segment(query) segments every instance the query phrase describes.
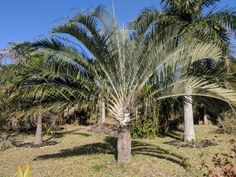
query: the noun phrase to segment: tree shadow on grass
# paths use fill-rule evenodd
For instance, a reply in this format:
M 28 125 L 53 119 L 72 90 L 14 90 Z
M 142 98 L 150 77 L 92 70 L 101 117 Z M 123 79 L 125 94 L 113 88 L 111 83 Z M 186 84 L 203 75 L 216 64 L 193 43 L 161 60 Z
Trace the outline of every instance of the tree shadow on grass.
M 154 157 L 167 160 L 177 164 L 183 167 L 184 168 L 188 168 L 189 164 L 186 161 L 187 159 L 168 150 L 161 148 L 158 146 L 150 144 L 137 141 L 132 141 L 132 153 L 133 155 L 138 154 Z
M 66 149 L 60 150 L 60 152 L 59 153 L 42 155 L 36 158 L 35 160 L 44 160 L 54 158 L 63 158 L 73 156 L 84 155 L 101 154 L 99 153 L 110 154 L 116 154 L 115 147 L 114 148 L 115 138 L 106 138 L 106 139 L 105 143 L 101 142 L 89 144 L 84 145 L 77 147 L 72 148 L 70 149 Z
M 19 147 L 32 148 L 39 148 L 43 147 L 52 146 L 59 144 L 59 142 L 53 141 L 42 141 L 44 142 L 38 145 L 36 145 L 32 142 L 28 142 L 16 141 L 12 143 L 15 147 Z
M 57 139 L 61 138 L 67 135 L 68 134 L 79 135 L 89 137 L 87 136 L 92 136 L 90 134 L 78 132 L 80 131 L 77 129 L 76 130 L 66 131 L 59 132 L 55 132 L 52 136 L 45 140 L 46 141 L 48 141 L 54 138 Z
M 55 158 L 62 158 L 81 155 L 105 154 L 113 154 L 117 160 L 117 157 L 116 144 L 117 138 L 113 137 L 107 137 L 106 136 L 104 144 L 103 142 L 88 144 L 77 147 L 75 147 L 71 149 L 65 149 L 60 151 L 60 152 L 53 154 L 48 154 L 39 156 L 35 159 L 33 160 L 43 160 Z M 188 166 L 185 159 L 182 157 L 167 150 L 161 148 L 155 145 L 145 143 L 137 141 L 133 140 L 135 141 L 132 141 L 132 154 L 135 155 L 139 154 L 167 160 L 177 164 L 183 167 L 183 168 L 187 168 Z
M 183 133 L 179 131 L 170 131 L 167 133 L 167 137 L 168 136 L 174 139 L 182 141 L 183 139 Z

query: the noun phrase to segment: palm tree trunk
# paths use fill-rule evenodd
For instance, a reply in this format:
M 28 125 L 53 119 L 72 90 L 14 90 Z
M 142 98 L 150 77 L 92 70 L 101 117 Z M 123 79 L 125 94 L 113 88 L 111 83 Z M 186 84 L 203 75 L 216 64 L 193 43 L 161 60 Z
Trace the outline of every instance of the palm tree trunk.
M 43 140 L 42 133 L 42 115 L 41 114 L 37 114 L 37 125 L 35 137 L 35 141 L 34 144 L 37 145 L 42 144 Z
M 101 122 L 103 125 L 106 121 L 106 117 L 105 106 L 105 102 L 104 98 L 100 95 L 99 94 L 100 100 L 100 105 L 99 103 L 100 107 L 100 112 Z
M 192 103 L 192 96 L 190 96 L 192 92 L 191 88 L 186 88 L 186 93 L 190 95 L 186 96 L 184 96 L 184 141 L 186 142 L 190 142 L 195 141 L 195 137 L 194 124 L 193 114 Z
M 208 116 L 205 108 L 202 109 L 204 109 L 203 112 L 204 112 L 203 117 L 203 121 L 204 125 L 208 125 L 209 123 Z
M 106 116 L 105 113 L 106 115 L 105 108 L 105 104 L 104 99 L 102 99 L 101 104 L 101 122 L 103 125 L 106 121 Z
M 118 164 L 125 164 L 131 162 L 131 156 L 132 158 L 131 151 L 131 142 L 130 127 L 128 126 L 124 126 L 126 127 L 120 127 L 118 131 L 117 148 L 117 160 Z

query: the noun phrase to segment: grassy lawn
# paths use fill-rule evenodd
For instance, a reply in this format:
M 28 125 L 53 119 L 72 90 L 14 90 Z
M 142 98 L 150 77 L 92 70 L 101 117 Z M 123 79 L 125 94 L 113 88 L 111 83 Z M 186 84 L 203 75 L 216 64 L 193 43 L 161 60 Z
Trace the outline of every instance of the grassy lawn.
M 133 140 L 133 156 L 132 163 L 123 166 L 116 164 L 115 157 L 115 138 L 109 137 L 102 134 L 92 133 L 77 127 L 69 127 L 58 133 L 56 137 L 50 139 L 49 141 L 55 141 L 60 142 L 53 146 L 48 146 L 40 148 L 28 148 L 24 147 L 12 148 L 4 151 L 0 151 L 0 177 L 9 177 L 14 176 L 17 170 L 17 165 L 31 163 L 33 177 L 88 177 L 111 177 L 150 177 L 154 176 L 167 177 L 178 176 L 182 177 L 187 176 L 202 176 L 199 171 L 201 160 L 210 161 L 213 153 L 228 153 L 232 145 L 229 140 L 235 139 L 235 135 L 220 134 L 216 134 L 215 131 L 217 127 L 207 125 L 195 126 L 198 140 L 209 139 L 216 141 L 218 145 L 205 148 L 178 148 L 174 146 L 162 143 L 164 142 L 174 140 L 169 137 L 161 138 L 157 138 L 149 140 Z M 34 139 L 33 135 L 19 135 L 18 139 L 26 142 L 31 141 Z M 190 163 L 189 170 L 184 167 L 186 163 Z M 46 136 L 44 139 L 51 138 Z

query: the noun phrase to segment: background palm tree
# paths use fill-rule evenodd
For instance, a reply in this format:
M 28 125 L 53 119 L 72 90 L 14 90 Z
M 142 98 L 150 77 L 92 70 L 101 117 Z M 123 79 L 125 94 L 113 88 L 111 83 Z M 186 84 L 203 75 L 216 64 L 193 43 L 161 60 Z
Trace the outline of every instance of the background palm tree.
M 44 114 L 49 112 L 54 113 L 58 113 L 63 111 L 69 106 L 77 105 L 78 101 L 82 106 L 85 100 L 82 94 L 88 90 L 82 87 L 80 82 L 89 81 L 90 77 L 87 73 L 78 74 L 77 70 L 82 68 L 75 64 L 69 65 L 67 61 L 63 59 L 59 59 L 59 56 L 49 51 L 43 53 L 37 50 L 28 42 L 23 43 L 11 43 L 11 47 L 7 51 L 2 57 L 2 61 L 6 57 L 11 57 L 12 61 L 13 62 L 2 68 L 1 75 L 3 80 L 5 75 L 8 79 L 1 86 L 3 91 L 2 95 L 6 95 L 1 100 L 6 107 L 6 109 L 2 111 L 6 118 L 19 118 L 33 116 L 36 121 L 36 125 L 35 144 L 39 145 L 43 142 L 42 133 L 42 121 Z M 67 89 L 65 93 L 64 83 L 70 85 L 71 90 Z M 59 74 L 65 71 L 67 71 L 67 78 L 64 77 Z M 89 93 L 95 94 L 91 89 L 95 87 L 87 83 L 86 85 L 91 87 Z M 47 88 L 46 83 L 50 83 L 50 89 L 53 89 L 53 92 Z M 70 77 L 76 74 L 76 80 L 71 80 Z M 50 69 L 50 78 L 47 73 Z M 73 101 L 73 97 L 76 97 L 76 102 Z M 43 92 L 43 96 L 39 94 Z M 89 83 L 93 85 L 93 82 Z M 66 95 L 68 99 L 65 99 Z
M 144 9 L 137 18 L 134 22 L 130 23 L 130 28 L 135 29 L 138 34 L 145 34 L 147 37 L 149 33 L 157 33 L 164 30 L 170 26 L 178 26 L 179 28 L 178 35 L 173 42 L 177 46 L 182 40 L 190 35 L 202 41 L 212 42 L 219 46 L 223 50 L 224 55 L 228 54 L 229 50 L 230 41 L 231 35 L 234 36 L 236 31 L 236 12 L 232 9 L 227 9 L 215 10 L 215 8 L 207 12 L 204 12 L 206 7 L 207 8 L 214 5 L 218 0 L 161 0 L 163 7 L 162 11 L 158 11 L 157 9 L 149 8 Z M 195 135 L 193 125 L 193 121 L 192 100 L 191 96 L 185 96 L 184 112 L 185 122 L 186 123 L 185 130 L 185 141 L 191 141 L 195 140 Z M 191 89 L 186 89 L 187 92 L 191 93 Z M 225 55 L 226 62 L 228 63 L 226 57 Z
M 88 98 L 84 95 L 90 95 L 88 94 L 96 95 L 95 91 L 94 83 L 88 75 L 85 75 L 88 73 L 78 72 L 81 68 L 73 63 L 68 63 L 68 61 L 61 59 L 53 57 L 47 58 L 49 57 L 33 58 L 27 62 L 22 65 L 18 65 L 14 68 L 16 76 L 13 81 L 4 86 L 8 88 L 5 92 L 10 95 L 7 101 L 12 106 L 10 110 L 11 116 L 18 117 L 18 118 L 32 116 L 36 117 L 37 123 L 36 133 L 35 144 L 42 144 L 42 119 L 45 114 L 50 113 L 61 113 L 68 107 L 74 106 L 78 104 L 82 107 L 86 104 L 87 101 L 92 103 L 96 105 L 96 100 L 85 100 Z

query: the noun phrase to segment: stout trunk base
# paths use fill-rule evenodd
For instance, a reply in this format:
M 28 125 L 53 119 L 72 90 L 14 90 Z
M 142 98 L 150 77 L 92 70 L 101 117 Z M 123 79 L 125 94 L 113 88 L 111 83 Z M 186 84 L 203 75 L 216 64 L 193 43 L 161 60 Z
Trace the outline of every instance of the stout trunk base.
M 37 118 L 37 125 L 35 137 L 35 141 L 34 144 L 37 145 L 42 144 L 43 140 L 42 135 L 42 117 L 40 114 Z
M 118 132 L 117 147 L 117 160 L 118 164 L 125 164 L 131 162 L 131 156 L 132 158 L 131 151 L 131 142 L 130 127 L 120 127 Z
M 195 142 L 196 138 L 195 140 L 195 134 L 193 135 L 185 135 L 184 137 L 184 141 L 187 142 Z

